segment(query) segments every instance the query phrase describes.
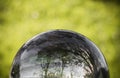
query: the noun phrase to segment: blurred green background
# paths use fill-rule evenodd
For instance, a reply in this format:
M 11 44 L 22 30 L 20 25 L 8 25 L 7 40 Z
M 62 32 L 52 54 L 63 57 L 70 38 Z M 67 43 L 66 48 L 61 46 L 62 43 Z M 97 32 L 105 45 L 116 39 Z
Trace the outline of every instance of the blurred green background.
M 111 78 L 120 78 L 120 27 L 120 2 L 117 0 L 0 0 L 0 78 L 9 78 L 9 73 L 11 64 L 14 57 L 16 53 L 23 44 L 24 43 L 29 39 L 37 34 L 50 30 L 57 29 L 66 29 L 78 32 L 86 36 L 94 42 L 101 50 L 106 58 L 107 61 L 109 66 L 110 74 Z

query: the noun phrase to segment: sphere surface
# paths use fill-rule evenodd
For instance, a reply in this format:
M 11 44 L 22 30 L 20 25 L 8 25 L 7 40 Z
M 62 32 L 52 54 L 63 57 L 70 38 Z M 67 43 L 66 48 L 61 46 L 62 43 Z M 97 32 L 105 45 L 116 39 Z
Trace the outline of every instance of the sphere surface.
M 10 78 L 109 78 L 109 74 L 107 65 L 105 60 L 102 54 L 95 44 L 82 35 L 71 31 L 61 30 L 53 30 L 55 31 L 51 31 L 40 34 L 34 37 L 23 45 L 18 52 L 15 57 L 12 66 L 10 76 Z

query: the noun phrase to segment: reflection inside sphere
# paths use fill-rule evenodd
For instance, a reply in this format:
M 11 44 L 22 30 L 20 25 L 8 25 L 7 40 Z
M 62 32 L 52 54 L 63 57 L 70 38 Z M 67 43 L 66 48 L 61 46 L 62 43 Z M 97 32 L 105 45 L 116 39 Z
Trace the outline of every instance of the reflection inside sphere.
M 62 51 L 55 51 L 51 53 L 53 54 L 49 54 L 49 52 L 41 52 L 34 54 L 36 55 L 31 54 L 33 55 L 27 54 L 31 52 L 29 52 L 25 50 L 25 52 L 21 55 L 21 59 L 20 74 L 20 78 L 32 78 L 30 77 L 35 78 L 92 78 L 93 67 L 89 59 L 88 58 L 90 57 L 86 55 L 88 54 L 83 54 L 87 52 L 83 52 L 82 56 L 78 54 L 74 54 L 74 52 L 68 52 L 70 51 L 66 52 L 61 50 Z
M 40 34 L 34 37 L 23 45 L 18 52 L 15 57 L 12 65 L 10 74 L 10 78 L 109 78 L 109 74 L 107 65 L 105 60 L 104 57 L 100 51 L 96 46 L 96 45 L 89 40 L 87 38 L 80 34 L 78 34 L 74 32 L 58 30 L 54 30 L 56 31 L 52 31 Z

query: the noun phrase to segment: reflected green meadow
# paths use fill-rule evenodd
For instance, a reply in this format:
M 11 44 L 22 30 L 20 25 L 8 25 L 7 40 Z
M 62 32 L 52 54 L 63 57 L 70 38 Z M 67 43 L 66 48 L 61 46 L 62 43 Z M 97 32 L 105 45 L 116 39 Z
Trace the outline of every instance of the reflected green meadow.
M 101 50 L 106 58 L 107 61 L 109 66 L 110 74 L 111 78 L 119 78 L 120 67 L 120 44 L 119 46 L 120 40 L 120 2 L 116 0 L 65 0 L 0 0 L 0 78 L 8 78 L 9 76 L 10 68 L 14 57 L 16 53 L 23 44 L 24 43 L 29 39 L 35 35 L 49 30 L 58 29 L 65 29 L 75 31 L 82 34 L 86 36 L 94 42 Z

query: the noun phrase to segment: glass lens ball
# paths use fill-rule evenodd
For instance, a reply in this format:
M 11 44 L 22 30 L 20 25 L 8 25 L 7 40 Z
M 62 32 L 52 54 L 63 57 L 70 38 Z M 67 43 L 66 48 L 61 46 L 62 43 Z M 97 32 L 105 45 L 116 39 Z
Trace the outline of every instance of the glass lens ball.
M 10 74 L 10 78 L 109 78 L 109 73 L 107 65 L 104 57 L 100 50 L 98 49 L 94 43 L 89 40 L 84 36 L 75 32 L 64 30 L 53 30 L 55 31 L 50 31 L 40 34 L 39 34 L 28 41 L 22 46 L 18 52 L 15 57 L 12 65 Z

